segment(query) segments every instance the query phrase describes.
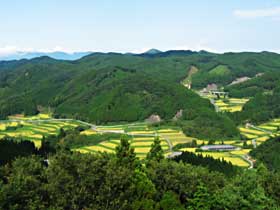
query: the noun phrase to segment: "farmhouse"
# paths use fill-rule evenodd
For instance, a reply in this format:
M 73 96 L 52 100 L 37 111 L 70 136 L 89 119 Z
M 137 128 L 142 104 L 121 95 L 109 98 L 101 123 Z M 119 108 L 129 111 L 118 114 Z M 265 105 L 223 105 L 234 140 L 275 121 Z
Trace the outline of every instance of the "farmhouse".
M 205 145 L 207 146 L 202 146 L 201 149 L 207 151 L 205 150 L 210 151 L 226 151 L 224 150 L 229 151 L 238 149 L 234 146 L 230 145 Z

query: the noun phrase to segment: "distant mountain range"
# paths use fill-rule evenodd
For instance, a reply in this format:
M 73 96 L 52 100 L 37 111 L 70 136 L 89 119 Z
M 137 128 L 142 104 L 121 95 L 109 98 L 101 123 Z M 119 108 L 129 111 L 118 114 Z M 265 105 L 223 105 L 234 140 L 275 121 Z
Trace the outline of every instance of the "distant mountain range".
M 62 60 L 76 60 L 88 55 L 98 53 L 96 52 L 89 51 L 87 52 L 79 52 L 69 53 L 60 51 L 52 52 L 19 52 L 21 51 L 6 55 L 0 55 L 0 61 L 20 60 L 23 59 L 31 59 L 39 57 L 47 56 L 55 59 Z M 162 54 L 163 52 L 159 50 L 155 49 L 151 49 L 143 53 L 141 53 L 141 55 L 146 56 L 154 56 Z M 133 53 L 126 53 L 128 54 L 132 54 L 133 56 Z
M 13 53 L 13 54 L 0 56 L 0 60 L 15 60 L 26 59 L 30 59 L 38 57 L 47 56 L 55 59 L 62 60 L 74 60 L 79 59 L 83 57 L 92 53 L 93 52 L 79 52 L 69 53 L 57 51 L 57 52 L 17 52 Z

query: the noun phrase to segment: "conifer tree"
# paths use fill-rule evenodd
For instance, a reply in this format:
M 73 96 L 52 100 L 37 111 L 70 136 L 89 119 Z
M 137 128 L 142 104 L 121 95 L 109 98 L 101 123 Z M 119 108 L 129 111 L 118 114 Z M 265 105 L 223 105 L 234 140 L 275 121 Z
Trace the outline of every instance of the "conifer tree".
M 160 144 L 160 140 L 158 136 L 156 138 L 155 136 L 154 142 L 151 146 L 151 148 L 148 154 L 147 155 L 147 159 L 150 160 L 160 161 L 160 160 L 164 159 L 164 152 Z

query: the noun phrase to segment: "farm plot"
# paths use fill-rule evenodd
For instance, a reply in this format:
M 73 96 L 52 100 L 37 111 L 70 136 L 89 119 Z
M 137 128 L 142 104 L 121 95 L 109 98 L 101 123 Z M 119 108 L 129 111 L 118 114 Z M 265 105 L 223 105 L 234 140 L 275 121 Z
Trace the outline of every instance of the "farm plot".
M 234 98 L 231 98 L 227 99 L 219 99 L 214 101 L 215 105 L 217 105 L 221 111 L 225 111 L 232 112 L 242 111 L 242 109 L 244 105 L 249 99 L 242 99 Z
M 8 117 L 10 121 L 11 120 L 23 120 L 21 121 L 30 120 L 40 120 L 51 119 L 51 115 L 47 114 L 39 113 L 38 115 L 30 116 L 25 116 L 20 114 L 16 115 L 13 115 Z
M 172 144 L 174 146 L 178 144 L 189 143 L 193 141 L 191 140 L 196 140 L 196 139 L 191 137 L 187 137 L 182 131 L 178 130 L 175 130 L 172 129 L 168 130 L 158 130 L 158 135 L 164 138 L 169 140 Z
M 134 123 L 132 124 L 111 125 L 101 126 L 96 126 L 96 131 L 101 132 L 111 131 L 126 132 L 131 132 L 144 131 L 149 130 L 147 124 L 145 123 Z
M 144 137 L 140 136 L 138 137 L 134 137 L 131 141 L 130 139 L 131 147 L 135 149 L 134 150 L 137 156 L 137 157 L 142 158 L 146 157 L 147 153 L 149 152 L 154 141 L 154 137 Z M 116 146 L 120 144 L 120 140 L 118 139 L 113 139 L 115 140 L 110 140 L 101 142 L 93 146 L 86 146 L 81 148 L 75 149 L 72 150 L 76 151 L 80 151 L 84 153 L 89 152 L 104 152 L 111 153 L 115 152 Z M 164 151 L 168 151 L 169 147 L 167 143 L 164 139 L 160 139 L 162 148 Z
M 249 150 L 239 150 L 227 152 L 196 152 L 196 148 L 183 148 L 185 149 L 181 149 L 181 151 L 186 151 L 191 152 L 196 154 L 200 154 L 204 156 L 205 157 L 207 156 L 222 160 L 223 159 L 226 161 L 230 162 L 234 165 L 236 165 L 242 167 L 248 167 L 249 165 L 250 164 L 241 157 L 249 152 Z
M 31 118 L 23 117 L 22 116 L 22 120 L 17 122 L 6 121 L 2 121 L 0 124 L 0 137 L 2 138 L 7 137 L 11 137 L 19 139 L 29 140 L 34 142 L 36 147 L 40 147 L 41 145 L 41 140 L 43 136 L 56 135 L 58 134 L 60 129 L 62 128 L 66 130 L 76 128 L 79 124 L 76 122 L 70 122 L 54 121 L 56 120 L 50 121 L 37 121 L 35 120 L 31 122 L 32 121 L 26 120 Z
M 271 137 L 274 137 L 279 135 L 280 124 L 280 120 L 278 119 L 274 119 L 274 120 L 261 124 L 260 125 L 248 128 L 243 127 L 239 128 L 242 135 L 248 139 L 251 140 L 255 140 L 257 144 L 261 144 L 263 142 L 267 140 Z

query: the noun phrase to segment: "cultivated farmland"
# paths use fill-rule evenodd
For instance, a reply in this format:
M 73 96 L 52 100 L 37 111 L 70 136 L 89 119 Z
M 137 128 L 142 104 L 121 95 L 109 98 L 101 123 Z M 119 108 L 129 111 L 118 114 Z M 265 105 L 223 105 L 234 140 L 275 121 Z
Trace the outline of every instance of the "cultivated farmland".
M 208 144 L 207 140 L 193 138 L 187 136 L 177 127 L 171 127 L 167 126 L 161 127 L 153 127 L 146 123 L 142 122 L 128 124 L 124 124 L 101 126 L 93 126 L 86 130 L 80 132 L 80 135 L 88 136 L 88 137 L 110 133 L 121 135 L 125 135 L 129 136 L 131 145 L 140 159 L 145 158 L 151 147 L 156 136 L 160 138 L 162 147 L 166 156 L 177 150 L 177 145 L 180 151 L 187 151 L 201 154 L 205 156 L 211 156 L 215 158 L 222 159 L 229 161 L 236 165 L 244 167 L 248 167 L 248 163 L 244 157 L 249 153 L 250 149 L 243 148 L 245 143 L 251 148 L 260 144 L 270 138 L 270 137 L 279 135 L 278 131 L 280 126 L 280 119 L 276 119 L 269 122 L 256 126 L 248 126 L 239 128 L 244 139 L 215 140 L 212 144 L 229 144 L 237 147 L 240 149 L 234 151 L 214 152 L 196 151 L 201 145 Z M 16 116 L 12 116 L 8 120 L 0 122 L 0 138 L 11 137 L 33 141 L 37 147 L 40 147 L 43 136 L 58 135 L 60 129 L 69 130 L 73 129 L 81 124 L 81 121 L 69 120 L 64 120 L 52 119 L 49 115 L 40 114 L 32 117 Z M 120 144 L 120 138 L 109 138 L 96 143 L 92 142 L 89 146 L 74 147 L 72 150 L 84 153 L 106 152 L 111 153 L 115 152 L 116 146 Z M 191 144 L 192 142 L 196 142 L 196 146 L 192 148 L 179 146 Z

